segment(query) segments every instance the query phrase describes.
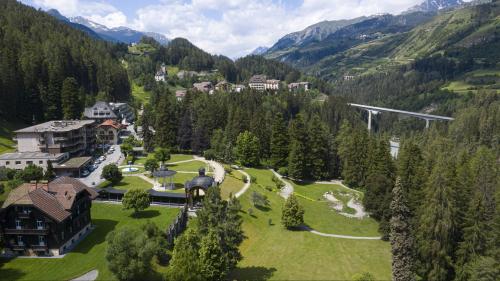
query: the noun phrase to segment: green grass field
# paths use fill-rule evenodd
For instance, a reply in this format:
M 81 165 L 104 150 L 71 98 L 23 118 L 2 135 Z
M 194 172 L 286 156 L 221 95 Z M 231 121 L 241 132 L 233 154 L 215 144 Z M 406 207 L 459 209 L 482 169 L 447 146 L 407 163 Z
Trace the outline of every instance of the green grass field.
M 371 272 L 377 280 L 391 280 L 391 256 L 389 243 L 378 240 L 353 240 L 322 237 L 303 231 L 293 231 L 285 230 L 280 224 L 281 211 L 284 201 L 276 192 L 271 192 L 253 183 L 251 188 L 240 198 L 244 212 L 243 216 L 244 222 L 243 227 L 247 238 L 240 248 L 243 255 L 243 259 L 229 277 L 240 280 L 261 280 L 265 279 L 288 280 L 351 280 L 354 274 L 364 272 Z M 357 222 L 353 219 L 348 221 L 343 221 L 339 218 L 328 220 L 324 218 L 336 215 L 323 207 L 321 203 L 311 202 L 311 205 L 305 205 L 305 223 L 311 226 L 320 226 L 326 223 L 337 224 L 328 226 L 330 230 L 337 230 L 345 234 L 354 234 L 359 235 L 372 233 L 375 228 L 374 222 L 361 220 Z M 250 195 L 253 190 L 257 191 L 267 196 L 271 204 L 269 209 L 259 209 L 252 206 L 250 200 Z M 263 186 L 275 186 L 271 179 L 272 175 L 270 171 L 250 169 L 246 171 L 257 178 L 257 183 Z M 299 190 L 312 196 L 322 194 L 323 190 L 316 191 L 317 186 L 303 186 L 304 190 L 308 187 L 311 191 Z M 358 223 L 357 230 L 353 227 L 347 229 L 349 222 Z M 248 208 L 253 208 L 253 217 L 248 214 Z
M 139 86 L 136 82 L 132 81 L 132 95 L 139 103 L 144 104 L 149 103 L 150 95 L 149 93 L 145 91 L 143 86 Z
M 12 138 L 13 138 L 12 131 L 19 128 L 23 127 L 23 125 L 10 123 L 3 120 L 0 120 L 0 154 L 15 151 L 15 143 Z
M 152 184 L 136 176 L 125 176 L 118 184 L 114 185 L 110 184 L 112 183 L 108 181 L 103 182 L 99 187 L 102 188 L 107 188 L 112 186 L 113 188 L 123 190 L 127 190 L 131 189 L 136 188 L 144 190 L 148 190 L 152 188 Z
M 221 194 L 222 198 L 224 199 L 228 199 L 230 194 L 234 195 L 237 192 L 242 188 L 243 188 L 244 184 L 243 179 L 242 181 L 243 176 L 242 174 L 236 171 L 234 171 L 230 174 L 226 174 L 224 180 L 220 186 Z
M 157 224 L 161 229 L 165 229 L 177 214 L 178 210 L 173 208 L 151 207 L 141 213 L 136 217 L 131 217 L 132 211 L 122 210 L 122 205 L 115 205 L 99 203 L 94 203 L 92 207 L 92 221 L 96 228 L 72 251 L 63 258 L 59 259 L 32 259 L 18 258 L 11 260 L 0 259 L 0 280 L 68 280 L 79 276 L 91 270 L 96 269 L 99 271 L 98 280 L 117 280 L 107 268 L 107 263 L 105 259 L 106 243 L 105 238 L 108 233 L 115 229 L 125 226 L 139 226 L 149 220 Z M 148 280 L 160 280 L 160 272 L 162 272 L 167 268 L 153 263 L 150 276 L 143 277 Z
M 198 170 L 201 168 L 205 168 L 208 172 L 207 166 L 204 162 L 198 161 L 192 161 L 183 163 L 175 164 L 171 164 L 167 165 L 168 168 L 174 170 L 179 171 L 198 172 Z
M 192 155 L 180 154 L 172 154 L 170 160 L 169 160 L 165 163 L 169 163 L 181 161 L 192 160 L 193 158 L 193 156 Z M 150 157 L 154 157 L 154 155 L 152 154 L 150 154 L 146 157 L 142 157 L 135 160 L 134 163 L 136 165 L 141 165 L 145 164 L 145 163 L 149 156 Z

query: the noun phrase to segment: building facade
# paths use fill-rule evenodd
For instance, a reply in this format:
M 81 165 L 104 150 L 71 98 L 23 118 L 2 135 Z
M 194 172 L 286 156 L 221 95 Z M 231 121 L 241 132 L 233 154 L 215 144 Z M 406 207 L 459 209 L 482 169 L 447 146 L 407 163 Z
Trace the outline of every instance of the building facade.
M 111 108 L 119 118 L 120 120 L 124 120 L 128 123 L 132 123 L 134 122 L 136 117 L 135 114 L 134 110 L 131 106 L 126 103 L 110 103 Z
M 53 164 L 61 163 L 69 158 L 69 153 L 63 153 L 53 154 L 38 152 L 15 152 L 13 153 L 7 153 L 0 155 L 0 167 L 4 167 L 12 169 L 21 170 L 25 168 L 29 165 L 35 165 L 41 167 L 46 171 L 49 161 Z
M 213 89 L 213 85 L 212 82 L 206 81 L 205 82 L 195 83 L 193 85 L 194 88 L 199 91 L 204 92 L 210 93 Z
M 259 91 L 264 91 L 265 89 L 266 82 L 267 78 L 265 75 L 255 75 L 251 77 L 249 81 L 249 88 L 252 89 Z
M 301 91 L 301 90 L 305 91 L 309 91 L 310 87 L 310 83 L 308 82 L 297 82 L 295 83 L 290 83 L 288 86 L 289 91 Z
M 18 152 L 39 152 L 51 154 L 56 154 L 67 153 L 70 157 L 92 152 L 95 147 L 95 141 L 94 120 L 62 120 L 60 121 L 51 121 L 15 131 L 15 139 L 17 142 L 17 148 Z
M 101 101 L 95 103 L 92 107 L 87 107 L 84 111 L 84 115 L 85 119 L 88 119 L 95 120 L 99 123 L 101 123 L 106 120 L 110 119 L 114 120 L 118 120 L 118 116 L 115 113 L 113 109 L 108 103 Z
M 6 251 L 12 254 L 32 256 L 36 255 L 45 256 L 61 255 L 69 250 L 91 230 L 91 208 L 92 200 L 99 196 L 96 192 L 76 179 L 65 177 L 61 177 L 49 183 L 25 183 L 10 192 L 0 211 L 1 231 L 4 238 Z
M 120 132 L 124 129 L 125 129 L 125 126 L 113 120 L 107 120 L 102 123 L 98 125 L 96 129 L 97 137 L 97 142 L 99 142 L 99 144 L 107 144 L 114 145 L 118 144 Z

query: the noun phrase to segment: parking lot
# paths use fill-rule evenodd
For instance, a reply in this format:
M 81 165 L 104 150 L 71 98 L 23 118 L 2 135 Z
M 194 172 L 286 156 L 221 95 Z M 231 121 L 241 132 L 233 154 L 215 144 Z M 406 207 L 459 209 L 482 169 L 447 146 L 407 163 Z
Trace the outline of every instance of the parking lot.
M 111 154 L 105 154 L 106 158 L 103 162 L 100 163 L 98 167 L 87 176 L 78 179 L 88 186 L 92 187 L 96 187 L 97 186 L 105 180 L 100 178 L 102 173 L 103 167 L 109 164 L 114 164 L 119 165 L 123 160 L 123 156 L 121 152 L 119 144 L 110 146 L 114 148 L 114 152 Z

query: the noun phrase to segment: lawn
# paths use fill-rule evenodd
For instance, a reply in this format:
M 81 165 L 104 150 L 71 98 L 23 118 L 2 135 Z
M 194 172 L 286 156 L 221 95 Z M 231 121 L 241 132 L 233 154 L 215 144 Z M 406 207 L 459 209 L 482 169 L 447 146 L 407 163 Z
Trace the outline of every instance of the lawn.
M 150 97 L 150 93 L 149 93 L 145 91 L 143 86 L 141 86 L 137 85 L 137 83 L 132 81 L 132 96 L 142 104 L 145 104 L 149 102 Z
M 170 160 L 169 160 L 165 163 L 169 163 L 181 161 L 192 160 L 193 158 L 193 156 L 192 155 L 180 154 L 172 154 Z M 144 165 L 146 161 L 148 158 L 149 157 L 154 157 L 154 155 L 153 154 L 149 154 L 148 157 L 144 157 L 139 158 L 134 161 L 134 164 L 137 165 Z
M 175 217 L 179 209 L 156 207 L 151 207 L 140 213 L 138 217 L 134 218 L 130 216 L 132 212 L 123 210 L 121 205 L 115 205 L 100 203 L 94 203 L 92 207 L 92 219 L 93 223 L 96 227 L 77 247 L 63 258 L 59 259 L 29 259 L 19 258 L 11 260 L 0 259 L 0 280 L 67 280 L 81 275 L 91 270 L 96 269 L 99 271 L 98 280 L 117 280 L 107 268 L 107 264 L 105 258 L 106 245 L 105 238 L 108 233 L 113 230 L 125 226 L 138 226 L 143 224 L 148 220 L 157 224 L 161 229 L 165 229 Z M 150 280 L 160 279 L 159 273 L 151 270 L 151 275 L 144 278 Z M 154 263 L 151 267 L 162 273 L 167 268 Z
M 274 191 L 269 191 L 260 186 L 275 186 L 271 180 L 272 172 L 265 170 L 250 169 L 246 171 L 257 178 L 257 183 L 261 185 L 253 184 L 248 192 L 240 198 L 243 210 L 243 227 L 247 238 L 240 247 L 243 258 L 231 275 L 230 279 L 247 280 L 254 279 L 258 280 L 267 279 L 290 280 L 316 280 L 320 279 L 335 280 L 350 280 L 355 274 L 363 272 L 371 272 L 377 280 L 391 280 L 391 256 L 389 243 L 378 240 L 350 240 L 318 236 L 304 231 L 293 231 L 285 230 L 280 224 L 281 211 L 284 200 Z M 250 195 L 253 190 L 257 191 L 267 196 L 270 202 L 270 209 L 261 209 L 251 206 Z M 318 225 L 324 219 L 320 218 L 336 215 L 331 212 L 317 213 L 315 217 L 307 215 L 314 212 L 314 206 L 304 206 L 306 210 L 306 222 L 310 225 Z M 372 232 L 374 226 L 367 222 L 366 229 L 360 224 L 358 234 L 353 227 L 343 232 L 360 235 Z M 248 208 L 252 208 L 253 216 L 248 215 Z M 337 229 L 341 231 L 344 226 L 339 225 Z M 316 185 L 310 188 L 315 189 Z
M 207 164 L 201 161 L 195 160 L 196 161 L 192 161 L 183 163 L 175 164 L 171 164 L 167 165 L 168 168 L 177 171 L 179 171 L 198 172 L 200 168 L 205 168 L 208 173 L 209 171 L 207 168 Z
M 242 179 L 243 175 L 236 171 L 234 171 L 230 174 L 226 174 L 224 180 L 220 186 L 221 194 L 222 198 L 224 199 L 228 199 L 230 194 L 234 194 L 244 187 L 244 183 Z
M 99 187 L 102 188 L 112 187 L 116 189 L 125 190 L 136 188 L 144 190 L 148 190 L 152 188 L 152 184 L 136 176 L 125 176 L 118 184 L 114 185 L 110 184 L 112 183 L 108 181 L 103 182 Z
M 8 122 L 5 121 L 0 119 L 0 154 L 11 152 L 15 151 L 15 145 L 16 143 L 12 140 L 13 136 L 12 131 L 19 128 L 24 127 L 22 124 L 16 124 Z
M 321 232 L 358 236 L 381 236 L 378 232 L 378 223 L 372 218 L 358 219 L 348 218 L 339 214 L 329 206 L 329 202 L 322 197 L 328 191 L 333 192 L 335 197 L 343 202 L 345 207 L 350 197 L 338 195 L 344 193 L 351 193 L 353 192 L 339 185 L 307 184 L 301 185 L 294 183 L 294 191 L 316 201 L 312 201 L 299 197 L 297 198 L 305 210 L 305 223 L 312 228 Z M 343 211 L 350 212 L 344 209 Z

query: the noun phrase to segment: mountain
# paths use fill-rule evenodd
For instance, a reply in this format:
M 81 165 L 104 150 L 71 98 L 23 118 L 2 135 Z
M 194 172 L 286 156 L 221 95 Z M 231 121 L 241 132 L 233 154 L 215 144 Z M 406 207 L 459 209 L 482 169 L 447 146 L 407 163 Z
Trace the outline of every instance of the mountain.
M 261 55 L 267 52 L 269 48 L 268 47 L 260 46 L 258 47 L 249 54 L 252 55 Z
M 169 40 L 168 38 L 161 34 L 152 32 L 143 32 L 134 30 L 127 27 L 123 27 L 109 28 L 103 25 L 89 20 L 80 16 L 69 18 L 70 22 L 75 23 L 86 26 L 98 34 L 106 40 L 111 41 L 115 41 L 129 44 L 139 42 L 143 36 L 148 36 L 153 38 L 161 44 L 164 45 L 168 44 Z
M 403 65 L 411 63 L 418 59 L 447 52 L 456 53 L 463 53 L 466 49 L 478 57 L 478 61 L 489 61 L 484 58 L 496 53 L 494 49 L 500 37 L 498 31 L 500 27 L 500 5 L 496 2 L 479 5 L 465 5 L 459 9 L 454 9 L 437 12 L 418 12 L 396 16 L 388 15 L 379 16 L 341 28 L 321 41 L 312 42 L 295 48 L 293 52 L 289 52 L 285 54 L 265 53 L 266 57 L 283 61 L 296 67 L 307 73 L 330 80 L 338 80 L 348 73 L 355 76 L 373 73 L 385 72 Z M 483 51 L 490 50 L 491 54 Z M 485 46 L 479 49 L 480 44 Z
M 451 8 L 454 8 L 463 5 L 465 2 L 461 0 L 427 0 L 419 4 L 414 6 L 409 9 L 408 9 L 406 13 L 419 12 L 433 12 Z
M 279 40 L 265 55 L 266 58 L 275 59 L 292 64 L 297 67 L 306 68 L 311 66 L 328 56 L 332 56 L 364 43 L 409 31 L 416 26 L 425 22 L 433 18 L 436 13 L 427 13 L 420 12 L 396 16 L 388 14 L 374 16 L 366 18 L 359 18 L 347 21 L 343 21 L 335 22 L 335 27 L 329 24 L 330 32 L 320 36 L 321 24 L 315 28 L 309 28 L 309 32 L 303 32 L 287 35 L 290 39 L 295 38 L 294 42 L 289 41 L 288 47 L 282 48 L 283 39 Z M 299 39 L 299 35 L 307 35 Z
M 320 41 L 327 37 L 341 28 L 367 19 L 366 17 L 360 17 L 353 19 L 348 20 L 326 21 L 320 22 L 310 26 L 301 31 L 296 32 L 286 35 L 280 39 L 270 48 L 266 52 L 268 57 L 272 57 L 281 56 L 287 53 L 291 52 L 296 48 L 305 45 L 310 42 L 316 41 Z
M 98 39 L 103 39 L 102 37 L 91 29 L 84 25 L 78 23 L 74 23 L 70 21 L 67 17 L 63 16 L 58 10 L 54 9 L 49 9 L 51 10 L 46 11 L 46 13 L 67 24 L 74 28 L 82 31 L 86 33 L 93 38 Z

